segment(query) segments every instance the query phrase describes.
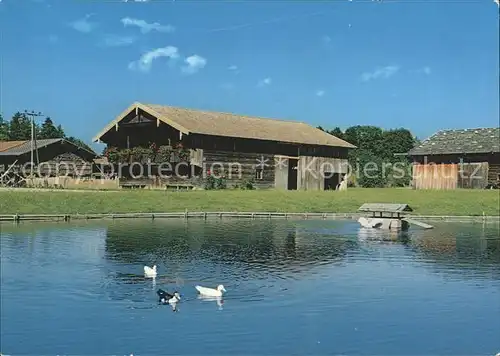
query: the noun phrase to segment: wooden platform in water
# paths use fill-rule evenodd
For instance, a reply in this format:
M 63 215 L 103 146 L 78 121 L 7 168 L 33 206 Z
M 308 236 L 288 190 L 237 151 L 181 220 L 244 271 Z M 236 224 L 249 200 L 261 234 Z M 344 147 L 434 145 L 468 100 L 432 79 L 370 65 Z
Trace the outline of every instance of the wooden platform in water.
M 367 219 L 363 218 L 358 220 L 362 226 L 367 227 L 387 229 L 400 228 L 404 230 L 407 230 L 410 224 L 416 225 L 428 229 L 432 229 L 433 226 L 416 220 L 408 218 L 402 214 L 408 213 L 414 210 L 407 204 L 370 203 L 365 203 L 357 210 L 364 212 L 372 213 L 372 217 Z

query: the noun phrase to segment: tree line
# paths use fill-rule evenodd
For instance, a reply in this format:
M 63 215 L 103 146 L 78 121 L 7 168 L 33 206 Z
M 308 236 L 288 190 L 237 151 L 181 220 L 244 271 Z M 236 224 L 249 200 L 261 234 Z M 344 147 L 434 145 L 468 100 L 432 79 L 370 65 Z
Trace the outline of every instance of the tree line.
M 0 141 L 18 141 L 31 140 L 31 119 L 25 114 L 17 111 L 10 120 L 6 121 L 0 113 Z M 83 141 L 75 137 L 66 135 L 63 128 L 60 124 L 56 126 L 50 117 L 46 117 L 41 125 L 37 123 L 34 124 L 34 133 L 36 139 L 49 139 L 62 138 L 73 143 L 78 146 L 84 148 L 93 152 L 93 150 Z
M 355 175 L 355 180 L 349 183 L 365 187 L 409 186 L 411 179 L 411 163 L 406 156 L 396 154 L 405 154 L 418 144 L 418 140 L 408 129 L 402 128 L 387 130 L 375 126 L 365 125 L 358 125 L 347 128 L 344 132 L 338 127 L 331 130 L 326 130 L 319 126 L 317 128 L 352 144 L 358 148 L 349 152 L 349 162 L 352 168 L 357 171 Z

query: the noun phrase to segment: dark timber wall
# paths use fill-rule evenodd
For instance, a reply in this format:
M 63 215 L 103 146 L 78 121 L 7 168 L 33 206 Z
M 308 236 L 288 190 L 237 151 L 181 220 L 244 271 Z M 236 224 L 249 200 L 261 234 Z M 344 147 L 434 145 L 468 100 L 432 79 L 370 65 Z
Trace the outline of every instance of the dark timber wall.
M 275 172 L 274 163 L 274 155 L 250 153 L 209 150 L 204 149 L 203 152 L 203 168 L 206 174 L 207 170 L 213 169 L 213 173 L 225 175 L 228 185 L 234 186 L 243 184 L 246 181 L 253 180 L 255 187 L 260 189 L 265 188 L 270 188 L 274 187 Z M 262 161 L 262 166 L 259 165 Z

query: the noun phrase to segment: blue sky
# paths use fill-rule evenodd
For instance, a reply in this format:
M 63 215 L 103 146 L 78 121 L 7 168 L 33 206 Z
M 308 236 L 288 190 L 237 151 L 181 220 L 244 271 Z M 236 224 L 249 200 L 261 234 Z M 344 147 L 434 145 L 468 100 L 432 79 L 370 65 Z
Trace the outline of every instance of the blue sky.
M 25 109 L 40 111 L 62 124 L 68 134 L 77 136 L 90 143 L 93 136 L 133 101 L 239 113 L 250 115 L 303 121 L 328 128 L 358 125 L 376 125 L 385 128 L 407 127 L 421 139 L 438 130 L 448 128 L 491 127 L 499 126 L 499 8 L 492 0 L 460 1 L 408 1 L 377 2 L 356 0 L 316 1 L 144 1 L 0 0 L 1 58 L 1 112 L 6 117 Z

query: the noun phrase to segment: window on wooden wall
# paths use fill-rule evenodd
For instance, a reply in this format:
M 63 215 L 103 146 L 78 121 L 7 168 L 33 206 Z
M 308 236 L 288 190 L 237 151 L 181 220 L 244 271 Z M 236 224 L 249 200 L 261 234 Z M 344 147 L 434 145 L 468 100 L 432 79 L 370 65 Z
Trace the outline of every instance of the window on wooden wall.
M 255 179 L 260 180 L 264 179 L 263 178 L 263 169 L 261 168 L 257 168 L 255 174 Z

